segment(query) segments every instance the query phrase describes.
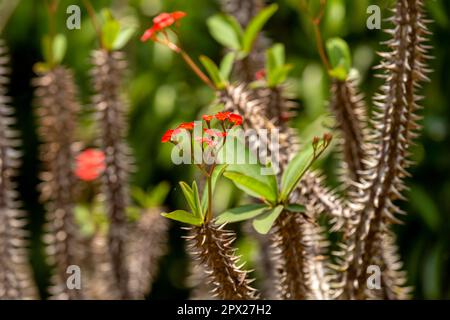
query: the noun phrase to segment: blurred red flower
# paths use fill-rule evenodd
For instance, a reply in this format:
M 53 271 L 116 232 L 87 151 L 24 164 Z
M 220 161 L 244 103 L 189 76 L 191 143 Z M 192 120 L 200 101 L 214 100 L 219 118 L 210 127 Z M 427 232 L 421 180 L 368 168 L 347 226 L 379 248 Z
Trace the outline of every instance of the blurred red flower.
M 233 113 L 229 115 L 228 120 L 234 124 L 235 125 L 241 125 L 243 121 L 243 120 L 242 116 Z
M 220 121 L 224 121 L 228 119 L 231 113 L 232 112 L 219 112 L 214 116 Z
M 182 18 L 187 14 L 181 11 L 177 11 L 172 13 L 162 13 L 157 16 L 153 19 L 153 26 L 145 31 L 141 37 L 141 41 L 144 42 L 150 39 L 154 40 L 157 33 L 169 27 Z
M 80 179 L 84 181 L 92 181 L 98 178 L 102 174 L 106 167 L 105 162 L 105 155 L 101 150 L 95 149 L 90 148 L 80 153 L 76 158 L 76 162 L 75 175 Z
M 193 122 L 186 122 L 188 123 L 183 123 L 178 126 L 178 130 L 179 129 L 194 130 L 193 129 L 195 125 L 195 123 Z
M 262 69 L 258 71 L 255 74 L 255 79 L 258 80 L 262 80 L 266 77 L 266 73 L 265 69 Z
M 209 122 L 215 117 L 212 115 L 203 115 L 202 118 L 204 121 Z
M 166 143 L 170 141 L 171 141 L 172 137 L 178 133 L 179 133 L 179 131 L 178 129 L 172 130 L 174 129 L 170 129 L 165 132 L 165 133 L 162 137 L 161 141 L 162 143 Z

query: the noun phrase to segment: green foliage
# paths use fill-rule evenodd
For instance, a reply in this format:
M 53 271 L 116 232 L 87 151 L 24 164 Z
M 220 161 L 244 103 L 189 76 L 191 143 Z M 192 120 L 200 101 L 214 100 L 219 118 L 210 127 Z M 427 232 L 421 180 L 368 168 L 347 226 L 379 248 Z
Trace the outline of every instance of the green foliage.
M 207 19 L 207 25 L 211 34 L 215 40 L 225 47 L 229 48 L 233 50 L 240 51 L 242 47 L 242 34 L 243 32 L 239 24 L 234 17 L 227 15 L 222 14 L 218 14 L 211 17 Z
M 409 214 L 402 219 L 405 224 L 397 234 L 402 256 L 414 290 L 414 298 L 450 298 L 448 279 L 450 243 L 448 235 L 450 231 L 448 213 L 450 209 L 450 157 L 448 146 L 450 142 L 450 119 L 448 115 L 450 91 L 444 89 L 450 78 L 446 65 L 448 48 L 450 7 L 447 0 L 426 1 L 427 11 L 435 22 L 428 26 L 435 33 L 429 44 L 433 45 L 432 82 L 424 87 L 427 98 L 423 101 L 424 131 L 413 151 L 417 163 L 410 181 L 425 191 L 427 200 L 423 201 L 413 192 L 408 193 L 408 201 L 397 202 Z M 159 143 L 164 130 L 176 123 L 195 118 L 212 99 L 211 91 L 199 82 L 193 81 L 192 71 L 184 67 L 173 53 L 161 47 L 141 43 L 135 32 L 126 48 L 129 62 L 126 92 L 130 99 L 128 139 L 136 157 L 136 171 L 133 177 L 133 184 L 148 191 L 161 180 L 168 180 L 173 187 L 178 180 L 192 181 L 193 171 L 186 166 L 175 166 L 171 161 L 170 147 Z M 301 141 L 308 141 L 333 127 L 333 122 L 323 126 L 323 119 L 327 117 L 328 80 L 315 49 L 315 41 L 309 17 L 299 11 L 299 0 L 278 1 L 281 8 L 265 28 L 273 41 L 286 44 L 287 61 L 295 67 L 290 71 L 291 91 L 301 104 L 298 114 L 290 123 L 300 134 Z M 24 139 L 23 149 L 26 153 L 21 171 L 22 190 L 35 190 L 38 179 L 36 168 L 37 136 L 34 117 L 30 111 L 32 89 L 29 85 L 29 70 L 34 62 L 40 60 L 41 44 L 39 40 L 48 32 L 48 16 L 45 6 L 39 6 L 33 1 L 21 1 L 1 33 L 18 67 L 11 70 L 14 78 L 25 80 L 12 83 L 12 92 L 21 97 L 15 97 L 16 111 L 20 120 L 17 125 Z M 387 9 L 395 1 L 375 0 L 346 1 L 342 0 L 329 0 L 330 10 L 326 10 L 322 30 L 324 39 L 337 36 L 344 37 L 352 49 L 354 66 L 360 73 L 365 92 L 376 91 L 381 82 L 367 72 L 374 64 L 375 53 L 383 48 L 377 42 L 386 40 L 386 35 L 377 31 L 368 31 L 365 24 L 367 18 L 366 9 L 369 4 L 381 5 L 383 17 L 389 15 Z M 164 1 L 119 1 L 114 7 L 143 23 L 138 35 L 151 24 L 151 19 L 159 10 L 169 12 L 178 9 L 188 12 L 189 25 L 181 20 L 180 34 L 185 48 L 195 54 L 206 53 L 215 61 L 219 61 L 223 51 L 217 43 L 209 37 L 204 25 L 205 17 L 218 10 L 216 1 Z M 57 32 L 65 32 L 68 46 L 63 62 L 74 70 L 82 101 L 88 101 L 92 90 L 88 77 L 89 65 L 87 61 L 90 51 L 96 47 L 96 34 L 86 13 L 82 15 L 82 30 L 66 31 L 64 10 L 60 10 L 56 16 Z M 173 245 L 158 278 L 159 290 L 155 290 L 150 297 L 159 299 L 188 298 L 188 291 L 179 288 L 183 278 L 178 266 L 185 265 L 182 239 L 173 241 Z M 30 226 L 35 240 L 43 235 L 33 230 L 42 230 L 42 207 L 38 205 L 37 192 L 23 192 L 24 207 L 33 217 Z M 217 186 L 214 204 L 217 208 L 232 208 L 240 197 L 224 178 Z M 31 247 L 37 281 L 44 293 L 49 270 L 45 263 L 42 247 L 34 240 Z M 90 107 L 84 106 L 80 116 L 82 141 L 92 141 L 93 134 Z M 333 174 L 336 170 L 336 159 L 324 156 L 332 150 L 331 145 L 319 160 L 332 185 L 339 186 Z M 181 192 L 173 192 L 165 203 L 171 211 L 185 202 Z M 111 3 L 107 0 L 91 1 L 97 12 Z M 66 8 L 75 1 L 60 0 L 60 8 Z M 314 6 L 320 1 L 306 1 Z M 178 227 L 171 231 L 179 236 Z M 441 243 L 441 249 L 435 249 Z
M 216 64 L 209 58 L 205 56 L 200 56 L 200 60 L 203 65 L 207 71 L 207 72 L 217 89 L 223 89 L 227 84 L 227 80 L 223 76 L 223 75 Z
M 256 176 L 252 176 L 231 171 L 224 172 L 225 177 L 233 181 L 237 187 L 251 196 L 258 198 L 262 198 L 270 203 L 275 203 L 277 198 L 277 190 L 270 185 L 263 182 Z
M 105 49 L 109 51 L 118 50 L 122 49 L 135 33 L 135 27 L 123 27 L 119 21 L 114 18 L 110 10 L 104 9 L 102 11 L 103 23 L 101 31 L 102 39 L 102 45 Z
M 287 200 L 292 191 L 293 191 L 299 182 L 302 177 L 310 167 L 315 159 L 315 151 L 312 145 L 307 145 L 305 149 L 292 159 L 289 163 L 287 167 L 282 176 L 281 183 L 281 187 L 280 200 L 283 201 Z
M 301 150 L 289 163 L 281 178 L 281 190 L 279 191 L 276 177 L 274 174 L 268 175 L 262 175 L 261 172 L 264 167 L 259 164 L 239 164 L 229 165 L 226 171 L 223 175 L 230 180 L 240 189 L 250 196 L 258 198 L 266 203 L 263 205 L 250 205 L 225 211 L 219 217 L 219 221 L 228 223 L 246 220 L 255 218 L 253 221 L 253 225 L 256 231 L 262 234 L 266 234 L 270 229 L 276 219 L 283 210 L 287 210 L 292 214 L 301 213 L 306 210 L 303 206 L 293 203 L 289 203 L 289 196 L 298 184 L 305 173 L 322 154 L 329 145 L 331 136 L 325 134 L 323 139 L 315 138 L 312 144 L 308 145 Z
M 254 219 L 252 224 L 256 231 L 260 233 L 261 234 L 267 234 L 270 230 L 278 217 L 284 209 L 283 206 L 279 205 L 274 208 L 272 208 L 263 214 L 258 216 Z
M 266 53 L 266 59 L 267 85 L 270 87 L 275 87 L 285 82 L 288 75 L 293 66 L 285 64 L 285 49 L 284 45 L 280 44 L 276 44 L 268 49 Z
M 238 58 L 241 59 L 246 57 L 251 51 L 255 41 L 264 26 L 267 22 L 275 13 L 278 9 L 278 4 L 272 4 L 259 12 L 250 22 L 244 31 L 234 17 L 222 14 L 214 15 L 207 20 L 207 24 L 210 32 L 214 39 L 225 47 L 238 53 Z
M 147 192 L 144 191 L 140 188 L 136 186 L 131 186 L 131 196 L 141 208 L 151 208 L 156 207 L 162 205 L 170 190 L 170 184 L 166 181 L 162 181 L 154 188 Z
M 242 50 L 245 54 L 249 54 L 251 52 L 254 43 L 258 35 L 261 31 L 264 26 L 267 22 L 275 13 L 278 9 L 278 4 L 273 4 L 268 6 L 262 10 L 251 20 L 244 33 L 242 40 Z
M 226 54 L 222 60 L 220 66 L 220 74 L 222 77 L 224 79 L 228 81 L 230 77 L 234 62 L 236 58 L 236 53 L 234 52 L 230 52 Z
M 163 216 L 170 219 L 189 224 L 196 226 L 201 226 L 204 221 L 204 211 L 200 199 L 197 184 L 194 180 L 191 187 L 186 183 L 181 181 L 179 184 L 184 195 L 191 212 L 183 210 L 178 210 L 168 213 L 162 213 Z
M 203 219 L 197 215 L 193 214 L 193 213 L 183 210 L 175 210 L 175 211 L 168 213 L 162 213 L 162 216 L 177 221 L 195 226 L 201 226 L 203 223 Z
M 331 38 L 326 43 L 326 47 L 329 58 L 330 59 L 331 69 L 329 72 L 331 76 L 340 80 L 345 80 L 348 76 L 352 65 L 351 61 L 351 57 L 350 50 L 347 43 L 343 39 L 339 38 Z
M 66 53 L 67 47 L 67 38 L 62 34 L 58 34 L 53 37 L 49 35 L 45 35 L 42 40 L 42 49 L 45 63 L 38 65 L 38 69 L 39 68 L 44 71 L 53 67 L 61 63 Z
M 227 210 L 218 216 L 216 222 L 217 224 L 230 223 L 248 220 L 254 218 L 259 215 L 271 209 L 265 204 L 251 204 Z

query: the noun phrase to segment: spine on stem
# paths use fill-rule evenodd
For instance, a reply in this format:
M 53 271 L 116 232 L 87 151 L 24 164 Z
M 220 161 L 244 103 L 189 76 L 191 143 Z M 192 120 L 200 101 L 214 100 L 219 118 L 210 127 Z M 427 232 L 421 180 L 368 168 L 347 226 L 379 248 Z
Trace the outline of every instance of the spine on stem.
M 20 165 L 20 153 L 16 149 L 20 144 L 17 132 L 10 127 L 15 123 L 10 105 L 11 99 L 7 96 L 8 72 L 7 65 L 9 61 L 6 50 L 0 40 L 0 300 L 7 299 L 31 299 L 36 298 L 36 292 L 32 275 L 31 269 L 27 260 L 26 235 L 24 228 L 25 223 L 25 214 L 19 208 L 18 197 L 14 181 L 17 170 Z
M 219 299 L 230 300 L 253 300 L 258 298 L 257 291 L 249 285 L 254 281 L 249 279 L 247 271 L 242 270 L 243 264 L 238 265 L 240 257 L 235 254 L 235 249 L 231 246 L 235 239 L 235 234 L 231 231 L 224 230 L 224 225 L 218 226 L 212 222 L 206 222 L 203 226 L 190 228 L 190 234 L 187 238 L 189 252 L 203 269 L 213 287 L 211 294 Z
M 125 141 L 126 130 L 125 115 L 127 105 L 121 94 L 122 77 L 126 66 L 123 53 L 118 51 L 111 52 L 101 49 L 93 52 L 92 57 L 93 68 L 92 73 L 95 95 L 93 100 L 97 113 L 97 121 L 99 128 L 99 144 L 104 152 L 106 168 L 102 178 L 102 192 L 110 222 L 108 233 L 108 244 L 113 270 L 113 276 L 117 284 L 122 299 L 128 299 L 132 297 L 129 288 L 129 273 L 126 260 L 127 224 L 126 209 L 129 203 L 128 179 L 131 160 L 130 151 Z
M 365 286 L 367 266 L 374 264 L 380 266 L 382 273 L 383 299 L 404 299 L 408 297 L 408 288 L 404 287 L 406 281 L 400 270 L 401 264 L 397 262 L 395 246 L 390 239 L 390 225 L 399 222 L 394 214 L 403 212 L 393 202 L 398 199 L 403 199 L 402 192 L 405 188 L 403 178 L 408 175 L 406 169 L 409 165 L 408 150 L 419 128 L 417 122 L 419 118 L 416 113 L 420 108 L 418 101 L 422 98 L 415 93 L 422 82 L 428 79 L 425 74 L 430 71 L 425 66 L 428 47 L 424 44 L 426 35 L 429 33 L 425 25 L 423 2 L 419 0 L 398 0 L 391 21 L 395 27 L 387 32 L 393 37 L 387 44 L 391 52 L 381 54 L 383 60 L 378 68 L 385 72 L 382 76 L 385 80 L 380 93 L 374 99 L 377 110 L 374 115 L 373 124 L 374 129 L 373 140 L 368 143 L 369 162 L 354 197 L 355 216 L 356 220 L 348 234 L 348 244 L 341 267 L 345 272 L 342 280 L 344 298 L 368 299 L 374 295 Z M 383 243 L 388 249 L 384 248 Z
M 297 216 L 298 214 L 285 212 L 277 220 L 273 238 L 274 257 L 279 261 L 276 276 L 279 290 L 278 294 L 279 298 L 300 299 L 308 298 L 327 299 L 328 277 L 322 253 L 324 242 L 320 240 L 322 236 L 317 228 L 310 225 L 311 223 Z M 265 116 L 267 108 L 262 101 L 256 98 L 242 85 L 235 87 L 231 85 L 219 93 L 219 102 L 225 105 L 225 110 L 242 114 L 244 118 L 244 129 L 267 130 L 272 133 L 279 128 Z M 281 172 L 299 148 L 292 131 L 285 125 L 280 125 L 279 140 L 272 143 L 269 137 L 266 146 L 256 145 L 250 141 L 250 148 L 255 150 L 259 147 L 258 154 L 263 157 L 262 162 L 268 159 L 280 165 Z M 299 198 L 299 192 L 293 193 L 293 198 Z M 306 232 L 292 234 L 292 230 Z M 268 149 L 267 154 L 262 153 L 261 149 Z M 306 256 L 315 258 L 307 259 Z
M 51 262 L 55 267 L 55 273 L 52 283 L 51 293 L 55 299 L 81 299 L 85 296 L 82 290 L 69 290 L 66 285 L 67 269 L 70 265 L 80 265 L 79 260 L 81 254 L 80 241 L 74 218 L 74 188 L 76 179 L 73 172 L 75 155 L 73 150 L 74 136 L 76 128 L 76 115 L 79 109 L 77 98 L 76 86 L 71 71 L 61 66 L 57 66 L 50 70 L 42 73 L 35 79 L 37 112 L 39 119 L 41 138 L 43 142 L 41 150 L 41 159 L 44 165 L 44 171 L 41 175 L 42 179 L 41 188 L 41 198 L 47 205 L 48 234 L 46 238 L 49 245 L 48 250 Z

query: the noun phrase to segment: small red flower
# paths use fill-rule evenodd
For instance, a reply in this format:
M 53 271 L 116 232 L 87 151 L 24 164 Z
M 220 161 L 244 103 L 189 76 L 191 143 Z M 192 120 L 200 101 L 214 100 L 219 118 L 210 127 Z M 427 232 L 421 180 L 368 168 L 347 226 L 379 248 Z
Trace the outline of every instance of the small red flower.
M 202 143 L 206 143 L 208 146 L 212 146 L 214 145 L 214 141 L 210 138 L 204 137 L 196 137 L 195 140 Z
M 76 158 L 76 162 L 75 175 L 80 179 L 84 181 L 92 181 L 98 178 L 102 174 L 106 167 L 105 162 L 105 157 L 104 153 L 100 150 L 90 148 L 92 149 L 87 149 L 79 154 Z
M 223 132 L 218 130 L 210 129 L 204 129 L 204 131 L 207 135 L 219 137 L 223 137 L 227 136 L 227 132 Z
M 266 77 L 266 73 L 265 69 L 262 69 L 258 71 L 255 74 L 255 79 L 258 80 L 262 80 Z
M 162 143 L 166 143 L 170 141 L 171 141 L 173 133 L 174 133 L 174 130 L 170 129 L 165 132 L 165 133 L 162 137 L 161 141 Z
M 150 39 L 154 40 L 158 32 L 159 32 L 173 25 L 177 21 L 187 15 L 181 11 L 177 11 L 172 13 L 162 13 L 157 16 L 153 19 L 153 26 L 145 31 L 140 40 L 144 42 Z
M 234 113 L 229 115 L 228 120 L 235 125 L 236 125 L 238 126 L 242 124 L 243 120 L 243 119 L 240 115 L 236 114 L 235 115 Z
M 204 121 L 209 122 L 215 117 L 212 115 L 203 115 L 202 118 Z
M 172 25 L 175 21 L 171 14 L 167 13 L 161 13 L 153 19 L 153 23 L 158 26 L 162 29 L 166 28 Z
M 228 119 L 231 113 L 232 112 L 219 112 L 214 116 L 220 121 L 224 121 Z
M 178 130 L 179 129 L 194 130 L 193 129 L 195 125 L 195 123 L 193 122 L 186 122 L 188 123 L 183 123 L 178 126 Z
M 141 37 L 141 41 L 144 42 L 150 39 L 152 39 L 153 40 L 156 35 L 161 29 L 159 26 L 160 25 L 155 25 L 148 29 L 147 29 Z

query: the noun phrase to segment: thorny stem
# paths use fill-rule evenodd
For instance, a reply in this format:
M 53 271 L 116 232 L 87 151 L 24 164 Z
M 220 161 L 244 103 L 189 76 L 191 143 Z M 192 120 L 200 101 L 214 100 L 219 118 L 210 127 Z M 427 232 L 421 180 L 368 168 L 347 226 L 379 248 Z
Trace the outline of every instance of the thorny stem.
M 97 20 L 96 17 L 95 11 L 90 1 L 91 0 L 83 0 L 83 3 L 86 8 L 87 11 L 94 29 L 97 35 L 100 47 L 103 48 L 102 34 Z

